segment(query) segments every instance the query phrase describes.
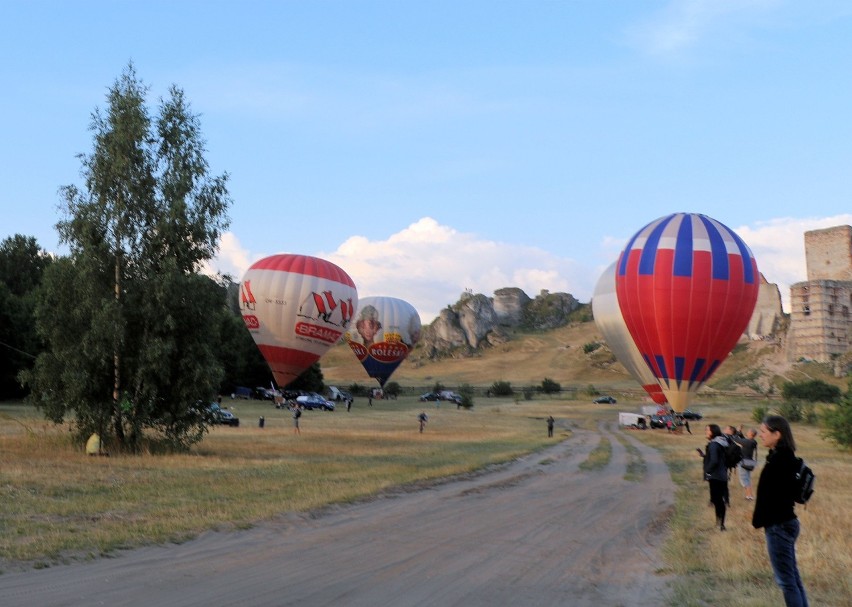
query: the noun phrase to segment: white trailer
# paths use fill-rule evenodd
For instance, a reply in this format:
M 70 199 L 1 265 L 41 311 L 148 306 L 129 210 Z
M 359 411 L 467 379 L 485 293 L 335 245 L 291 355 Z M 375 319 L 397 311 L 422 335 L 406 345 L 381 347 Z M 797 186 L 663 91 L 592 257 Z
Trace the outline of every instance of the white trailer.
M 624 426 L 638 426 L 643 425 L 645 419 L 643 415 L 634 413 L 620 412 L 619 415 L 619 425 Z

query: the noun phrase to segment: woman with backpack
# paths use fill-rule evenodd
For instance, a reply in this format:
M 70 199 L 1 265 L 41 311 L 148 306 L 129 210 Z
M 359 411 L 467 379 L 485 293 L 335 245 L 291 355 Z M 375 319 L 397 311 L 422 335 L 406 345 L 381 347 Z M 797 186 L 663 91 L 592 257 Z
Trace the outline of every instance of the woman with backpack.
M 705 433 L 708 443 L 704 452 L 697 450 L 703 459 L 704 479 L 709 482 L 710 500 L 715 507 L 716 523 L 721 531 L 725 531 L 726 503 L 728 473 L 725 456 L 725 451 L 727 444 L 727 440 L 723 435 L 720 427 L 716 424 L 708 424 Z
M 764 528 L 768 553 L 776 582 L 782 590 L 786 607 L 807 607 L 808 603 L 805 590 L 797 567 L 795 545 L 800 532 L 800 525 L 794 511 L 794 504 L 798 490 L 796 475 L 799 469 L 795 453 L 796 447 L 789 422 L 781 416 L 773 415 L 766 417 L 760 427 L 759 435 L 761 443 L 769 450 L 759 478 L 752 524 L 756 529 Z

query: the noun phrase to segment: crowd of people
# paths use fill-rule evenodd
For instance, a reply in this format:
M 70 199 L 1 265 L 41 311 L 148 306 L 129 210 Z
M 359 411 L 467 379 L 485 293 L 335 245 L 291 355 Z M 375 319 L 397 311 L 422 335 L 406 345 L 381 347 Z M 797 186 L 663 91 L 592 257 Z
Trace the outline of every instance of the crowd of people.
M 790 425 L 786 419 L 776 414 L 765 418 L 758 429 L 727 426 L 723 429 L 718 424 L 708 424 L 705 429 L 707 444 L 704 450 L 697 449 L 703 460 L 704 479 L 709 483 L 710 502 L 715 510 L 716 524 L 721 531 L 726 531 L 725 521 L 730 499 L 728 483 L 735 473 L 744 492 L 744 500 L 754 501 L 752 524 L 755 529 L 763 529 L 769 558 L 776 582 L 781 589 L 787 607 L 808 607 L 807 596 L 797 566 L 795 544 L 800 532 L 800 523 L 795 513 L 796 481 L 796 446 Z M 767 450 L 765 462 L 758 478 L 756 494 L 753 490 L 751 476 L 758 464 L 758 442 Z

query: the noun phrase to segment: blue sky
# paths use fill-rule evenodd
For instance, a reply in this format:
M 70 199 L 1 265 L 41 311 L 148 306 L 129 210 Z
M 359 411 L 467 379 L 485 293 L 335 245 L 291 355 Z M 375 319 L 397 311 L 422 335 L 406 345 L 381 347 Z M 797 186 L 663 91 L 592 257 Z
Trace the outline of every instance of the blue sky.
M 306 1 L 296 2 L 135 1 L 1 2 L 4 25 L 0 36 L 3 132 L 0 149 L 0 239 L 18 233 L 36 237 L 43 248 L 64 253 L 55 233 L 59 186 L 82 183 L 78 154 L 91 152 L 90 116 L 130 60 L 151 91 L 151 109 L 172 83 L 182 88 L 201 122 L 213 174 L 230 173 L 231 223 L 214 266 L 239 278 L 253 260 L 278 251 L 314 255 L 334 261 L 354 277 L 360 296 L 390 295 L 411 301 L 427 323 L 465 290 L 491 295 L 495 289 L 515 285 L 534 297 L 540 290 L 565 291 L 588 303 L 598 278 L 634 232 L 656 217 L 679 211 L 702 212 L 731 227 L 750 245 L 767 280 L 778 284 L 786 304 L 790 284 L 806 279 L 803 237 L 805 230 L 852 223 L 852 36 L 852 4 L 844 1 L 725 0 L 689 1 Z

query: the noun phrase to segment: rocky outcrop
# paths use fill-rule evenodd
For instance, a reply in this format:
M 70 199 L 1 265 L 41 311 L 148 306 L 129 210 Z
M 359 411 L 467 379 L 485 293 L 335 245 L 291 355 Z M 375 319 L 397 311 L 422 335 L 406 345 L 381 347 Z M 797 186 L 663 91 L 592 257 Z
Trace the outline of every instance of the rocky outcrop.
M 519 288 L 502 288 L 494 292 L 493 300 L 493 307 L 498 323 L 504 326 L 519 326 L 523 320 L 524 311 L 532 300 L 524 291 Z
M 510 340 L 508 329 L 519 327 L 529 330 L 548 330 L 567 324 L 569 315 L 581 305 L 571 294 L 543 291 L 533 300 L 518 288 L 503 288 L 495 292 L 494 297 L 488 297 L 482 294 L 464 293 L 456 304 L 441 311 L 438 316 L 431 324 L 424 327 L 421 341 L 427 357 L 455 356 L 468 356 L 483 348 L 496 346 Z
M 760 273 L 760 281 L 757 302 L 746 331 L 746 336 L 753 340 L 760 340 L 772 337 L 781 337 L 778 333 L 782 326 L 784 317 L 782 307 L 780 292 L 777 284 L 767 282 L 764 276 Z

